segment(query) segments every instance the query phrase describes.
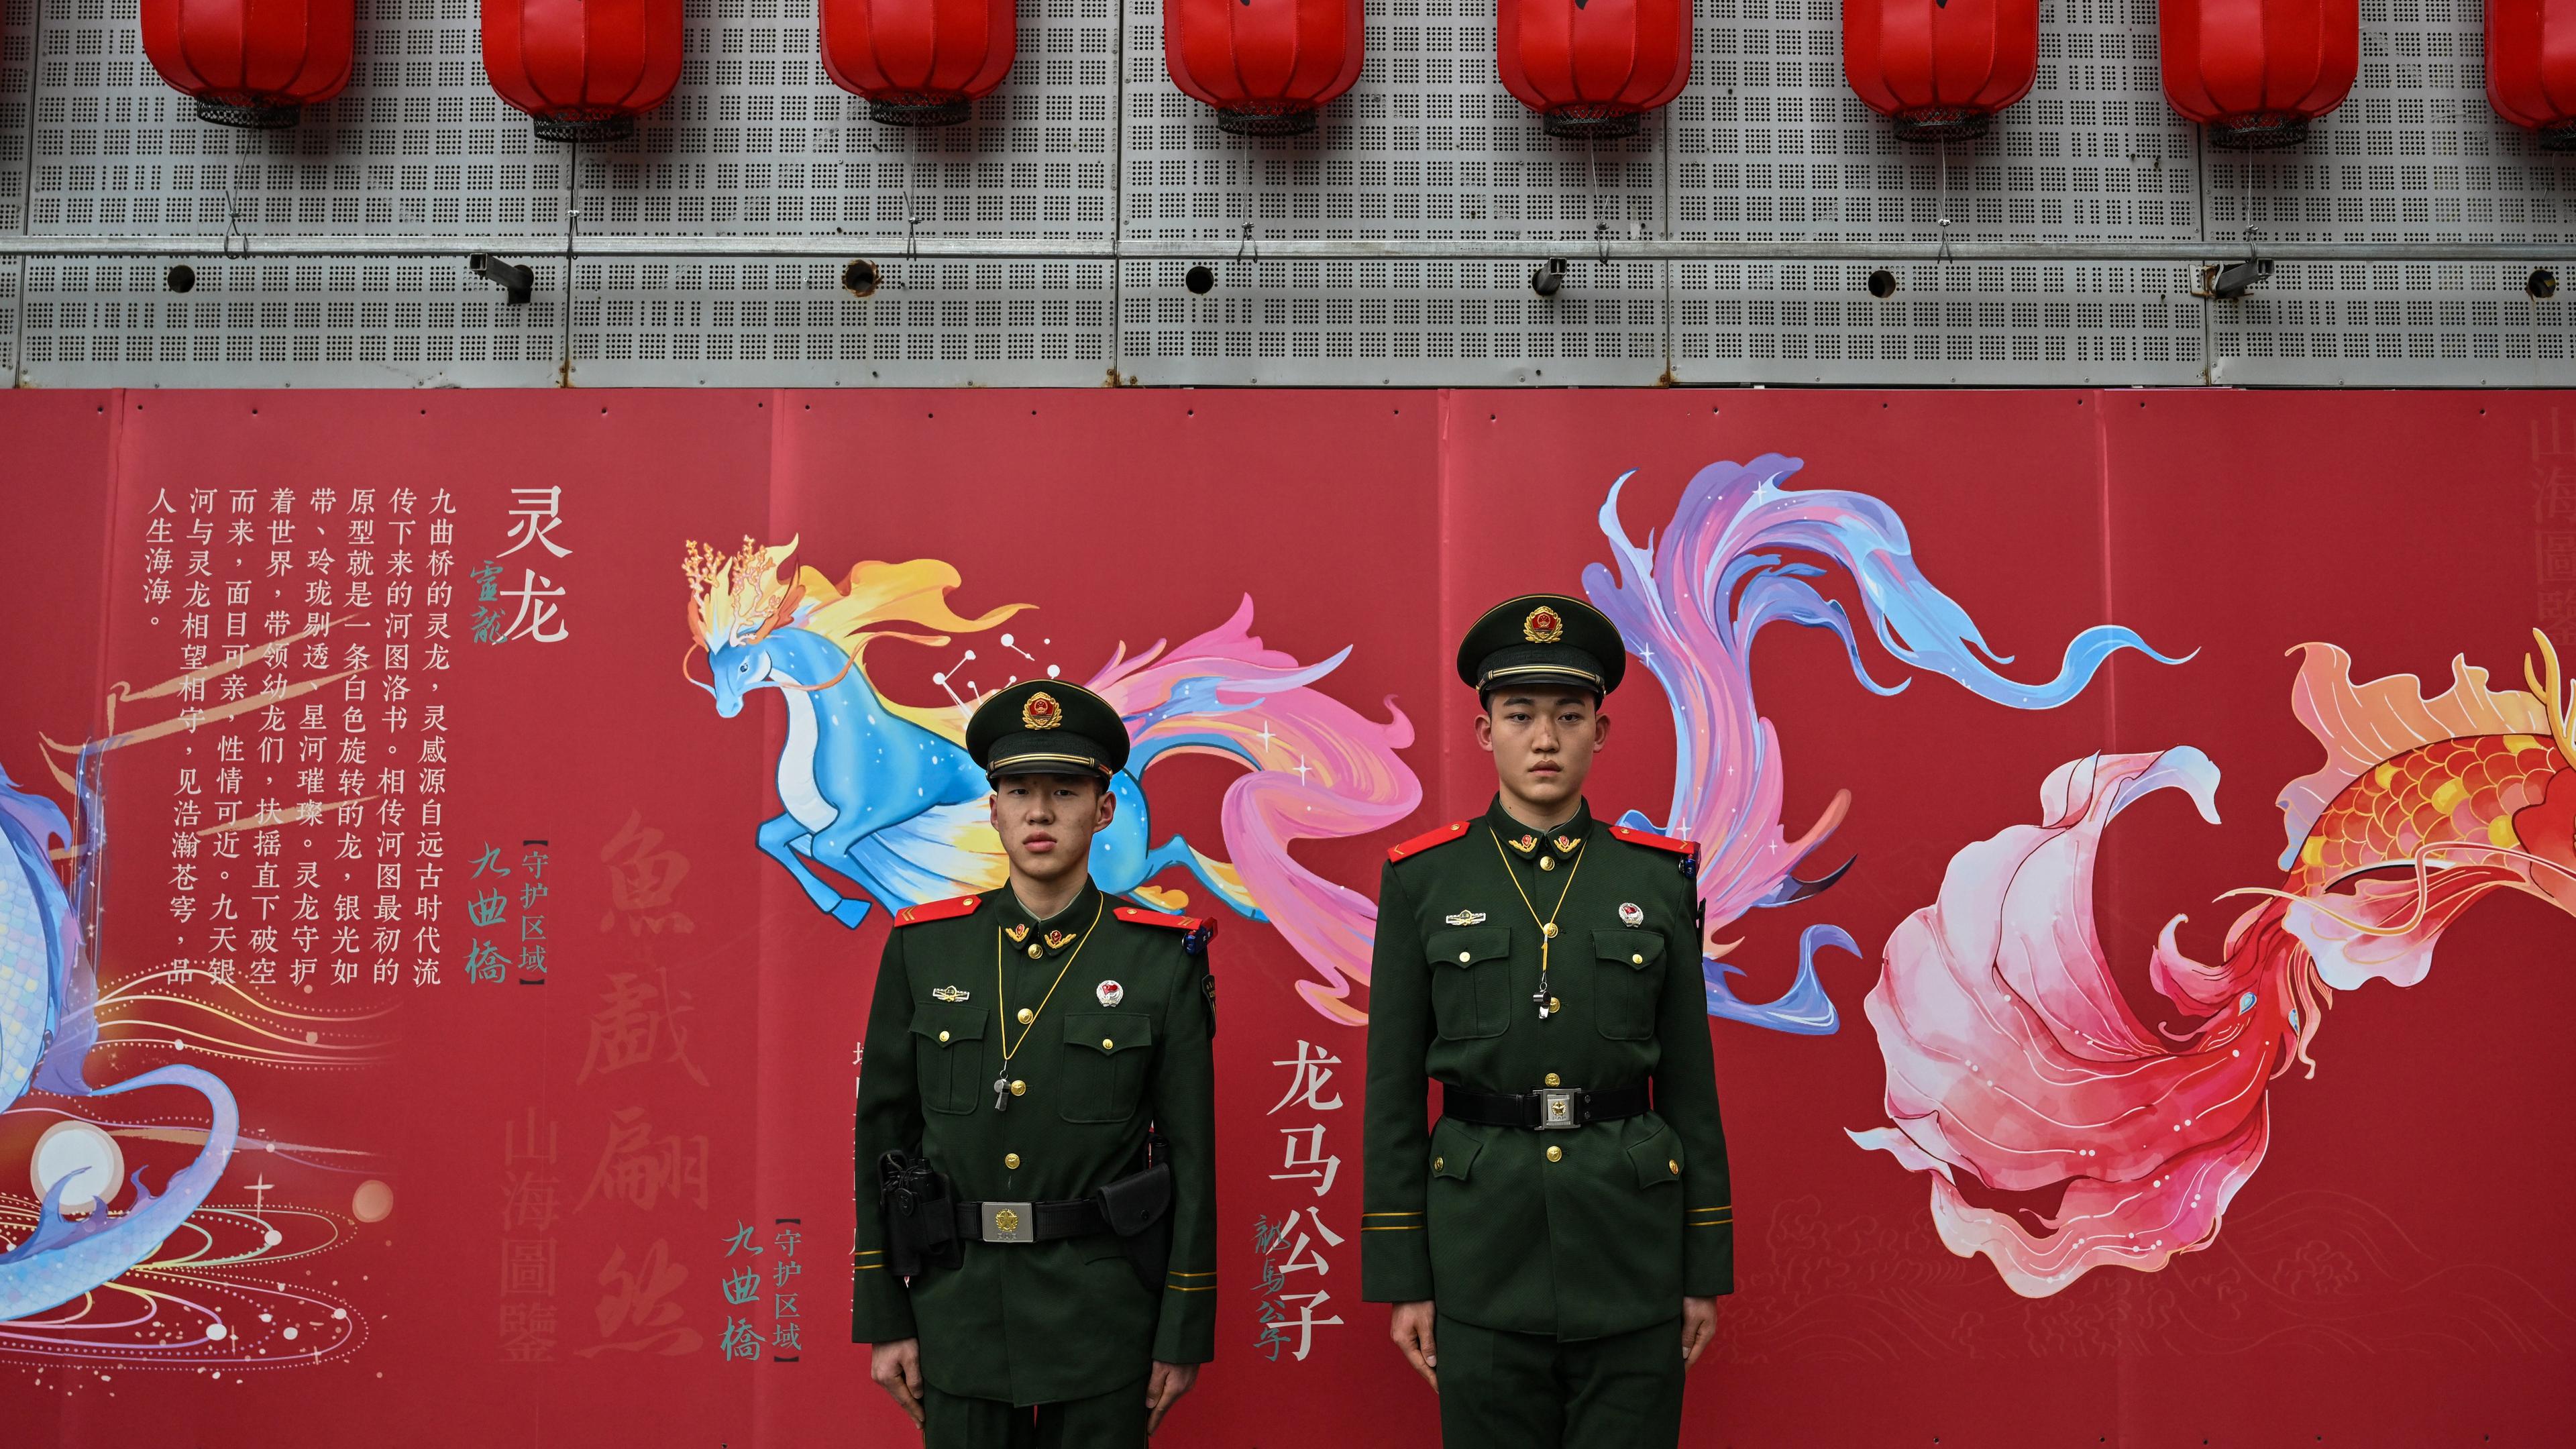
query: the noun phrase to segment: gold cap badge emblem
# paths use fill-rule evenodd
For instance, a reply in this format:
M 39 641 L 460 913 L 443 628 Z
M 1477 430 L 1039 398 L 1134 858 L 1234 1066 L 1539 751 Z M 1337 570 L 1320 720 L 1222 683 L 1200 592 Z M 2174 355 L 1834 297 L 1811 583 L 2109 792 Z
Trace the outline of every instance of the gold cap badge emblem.
M 1062 722 L 1062 706 L 1051 694 L 1039 691 L 1030 695 L 1023 705 L 1021 712 L 1021 720 L 1024 727 L 1030 730 L 1045 730 L 1058 727 Z
M 1017 1212 L 1009 1207 L 996 1210 L 994 1217 L 994 1228 L 1005 1235 L 1016 1232 L 1020 1221 Z
M 1530 612 L 1525 619 L 1523 629 L 1525 639 L 1531 643 L 1550 644 L 1559 642 L 1563 634 L 1563 622 L 1560 616 L 1551 606 L 1541 605 Z

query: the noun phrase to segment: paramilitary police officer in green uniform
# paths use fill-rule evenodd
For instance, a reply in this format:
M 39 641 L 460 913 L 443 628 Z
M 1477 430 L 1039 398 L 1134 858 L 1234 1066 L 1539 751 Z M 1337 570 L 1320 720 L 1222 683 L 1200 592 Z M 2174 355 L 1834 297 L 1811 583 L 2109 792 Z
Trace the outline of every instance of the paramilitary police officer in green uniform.
M 1130 1449 L 1141 1444 L 1212 1356 L 1215 1286 L 1212 1057 L 1213 1003 L 1205 950 L 1213 925 L 1116 904 L 1090 881 L 1089 844 L 1115 813 L 1109 782 L 1130 751 L 1117 711 L 1092 692 L 1052 679 L 1017 684 L 986 701 L 970 720 L 965 745 L 993 783 L 992 822 L 1011 866 L 1005 888 L 899 911 L 886 944 L 865 1039 L 856 1128 L 858 1195 L 853 1341 L 872 1343 L 872 1376 L 922 1425 L 929 1449 Z M 1163 1162 L 1148 1169 L 1149 1123 Z
M 1494 607 L 1465 636 L 1458 672 L 1479 693 L 1478 742 L 1494 756 L 1500 790 L 1488 811 L 1393 848 L 1382 875 L 1370 1002 L 1362 1297 L 1393 1303 L 1392 1335 L 1439 1394 L 1443 1440 L 1452 1449 L 1635 1449 L 1678 1441 L 1684 1374 L 1715 1331 L 1715 1297 L 1732 1291 L 1732 1209 L 1702 977 L 1693 844 L 1594 820 L 1582 790 L 1610 725 L 1600 703 L 1624 673 L 1625 647 L 1607 618 L 1573 597 L 1531 594 Z M 1426 1078 L 1439 1083 L 1437 1125 L 1425 1129 Z

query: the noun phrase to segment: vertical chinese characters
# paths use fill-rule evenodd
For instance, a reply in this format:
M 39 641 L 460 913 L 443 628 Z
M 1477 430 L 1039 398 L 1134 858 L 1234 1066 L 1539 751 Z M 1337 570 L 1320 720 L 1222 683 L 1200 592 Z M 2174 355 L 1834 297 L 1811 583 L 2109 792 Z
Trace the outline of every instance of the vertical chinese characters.
M 1254 1223 L 1254 1247 L 1260 1261 L 1255 1349 L 1274 1362 L 1285 1352 L 1300 1363 L 1310 1356 L 1317 1328 L 1342 1325 L 1339 1315 L 1323 1316 L 1331 1293 L 1322 1286 L 1331 1269 L 1324 1250 L 1341 1247 L 1345 1239 L 1326 1224 L 1322 1208 L 1337 1179 L 1340 1157 L 1325 1150 L 1326 1125 L 1318 1120 L 1314 1125 L 1279 1129 L 1284 1141 L 1282 1170 L 1268 1175 L 1273 1182 L 1310 1183 L 1314 1201 L 1293 1204 L 1282 1218 L 1263 1213 Z M 1339 1111 L 1344 1101 L 1330 1086 L 1339 1057 L 1300 1039 L 1294 1058 L 1271 1063 L 1292 1070 L 1289 1086 L 1268 1116 L 1295 1108 L 1298 1116 Z M 1312 1273 L 1312 1279 L 1295 1279 L 1298 1272 Z

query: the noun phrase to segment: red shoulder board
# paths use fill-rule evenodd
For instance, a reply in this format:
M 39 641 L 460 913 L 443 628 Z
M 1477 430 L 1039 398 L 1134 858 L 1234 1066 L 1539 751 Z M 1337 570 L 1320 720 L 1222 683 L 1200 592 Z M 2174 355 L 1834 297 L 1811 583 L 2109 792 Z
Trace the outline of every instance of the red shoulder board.
M 1429 848 L 1461 837 L 1472 826 L 1473 820 L 1458 820 L 1391 847 L 1387 852 L 1389 861 L 1398 861 Z
M 1630 843 L 1687 855 L 1695 855 L 1698 847 L 1696 842 L 1685 838 L 1678 838 L 1620 825 L 1612 825 L 1608 830 L 1615 838 Z
M 897 927 L 964 916 L 976 910 L 980 904 L 980 896 L 969 895 L 953 899 L 918 904 L 900 909 L 895 913 L 893 924 Z
M 1167 914 L 1136 907 L 1121 906 L 1112 913 L 1120 920 L 1136 924 L 1162 927 L 1187 931 L 1197 931 L 1204 927 L 1212 936 L 1215 923 L 1201 918 Z

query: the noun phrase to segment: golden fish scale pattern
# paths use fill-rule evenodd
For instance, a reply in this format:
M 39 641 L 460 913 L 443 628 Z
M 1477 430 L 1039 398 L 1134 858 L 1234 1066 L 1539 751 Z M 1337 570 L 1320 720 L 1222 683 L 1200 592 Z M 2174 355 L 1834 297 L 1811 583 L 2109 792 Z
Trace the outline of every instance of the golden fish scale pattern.
M 2513 813 L 2542 799 L 2551 777 L 2568 766 L 2549 737 L 2519 734 L 2451 738 L 2410 749 L 2364 772 L 2330 803 L 2311 830 L 2285 888 L 2304 895 L 2355 871 L 2409 860 L 2426 844 L 2468 843 L 2519 848 L 2512 826 Z M 2437 857 L 2434 864 L 2469 864 L 2477 858 L 2464 852 Z

